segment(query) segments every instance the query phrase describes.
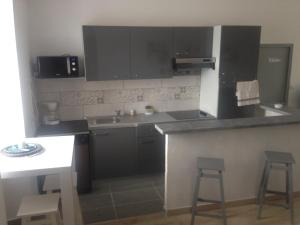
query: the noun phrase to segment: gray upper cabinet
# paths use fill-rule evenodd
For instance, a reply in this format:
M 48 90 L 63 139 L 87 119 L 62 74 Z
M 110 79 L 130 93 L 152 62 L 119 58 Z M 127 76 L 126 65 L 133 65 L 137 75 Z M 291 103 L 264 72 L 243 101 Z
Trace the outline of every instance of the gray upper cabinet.
M 164 78 L 171 77 L 173 72 L 172 65 L 172 43 L 173 37 L 172 32 L 172 28 L 162 27 L 137 27 L 131 29 L 131 79 Z
M 212 53 L 212 49 L 213 27 L 175 27 L 174 30 L 174 44 L 173 53 L 174 57 L 181 58 L 207 58 L 211 57 Z
M 83 26 L 84 51 L 85 53 L 85 63 L 86 77 L 87 81 L 107 80 L 122 79 L 128 79 L 130 74 L 130 29 L 126 27 L 110 27 L 88 26 Z

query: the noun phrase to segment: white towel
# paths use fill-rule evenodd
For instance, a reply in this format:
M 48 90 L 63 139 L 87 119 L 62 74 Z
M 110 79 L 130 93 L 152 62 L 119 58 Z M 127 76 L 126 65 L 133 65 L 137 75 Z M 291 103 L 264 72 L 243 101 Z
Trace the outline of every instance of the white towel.
M 242 106 L 249 105 L 258 104 L 260 103 L 259 94 L 259 87 L 258 80 L 255 80 L 251 81 L 243 81 L 237 82 L 236 87 L 236 94 L 238 102 L 238 106 Z

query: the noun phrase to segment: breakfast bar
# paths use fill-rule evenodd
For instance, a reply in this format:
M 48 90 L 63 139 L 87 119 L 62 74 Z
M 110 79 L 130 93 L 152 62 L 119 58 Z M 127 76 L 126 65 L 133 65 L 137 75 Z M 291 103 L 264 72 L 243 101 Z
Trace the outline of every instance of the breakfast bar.
M 287 109 L 280 112 L 272 108 L 265 116 L 219 120 L 219 119 L 212 120 L 173 122 L 156 125 L 157 130 L 162 134 L 166 136 L 166 141 L 165 150 L 166 154 L 165 189 L 165 209 L 169 211 L 181 209 L 189 209 L 192 204 L 192 198 L 193 188 L 196 180 L 197 166 L 197 157 L 204 157 L 221 158 L 225 160 L 224 182 L 225 198 L 226 202 L 253 201 L 256 197 L 263 169 L 264 155 L 264 151 L 275 151 L 288 152 L 292 153 L 296 161 L 294 168 L 294 191 L 300 191 L 300 168 L 298 160 L 300 157 L 299 147 L 300 119 L 300 112 Z M 218 185 L 210 181 L 201 184 L 201 189 L 200 193 L 204 194 L 208 199 L 219 199 L 219 192 Z M 284 173 L 275 171 L 270 181 L 270 186 L 272 190 L 285 190 Z
M 74 136 L 62 136 L 58 137 L 50 137 L 26 139 L 26 143 L 39 143 L 45 150 L 36 155 L 21 157 L 8 157 L 0 153 L 0 225 L 7 225 L 6 214 L 6 209 L 4 195 L 5 192 L 3 183 L 3 179 L 10 179 L 22 177 L 38 176 L 42 175 L 59 174 L 60 176 L 61 199 L 62 203 L 63 219 L 63 223 L 66 225 L 75 225 L 74 189 L 73 186 L 73 174 L 72 170 L 73 154 Z

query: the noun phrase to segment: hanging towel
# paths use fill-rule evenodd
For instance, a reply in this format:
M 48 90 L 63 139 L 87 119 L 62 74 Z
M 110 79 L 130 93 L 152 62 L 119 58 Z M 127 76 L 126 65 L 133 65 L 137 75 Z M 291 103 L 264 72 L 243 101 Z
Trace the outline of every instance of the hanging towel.
M 260 103 L 259 94 L 259 87 L 258 80 L 254 80 L 252 81 L 243 81 L 237 82 L 236 87 L 236 93 L 238 106 L 244 106 L 248 105 L 259 104 Z

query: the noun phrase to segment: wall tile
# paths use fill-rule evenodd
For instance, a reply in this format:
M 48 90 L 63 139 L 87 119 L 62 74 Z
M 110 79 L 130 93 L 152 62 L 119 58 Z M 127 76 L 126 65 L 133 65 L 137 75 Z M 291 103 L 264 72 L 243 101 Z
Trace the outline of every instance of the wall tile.
M 64 79 L 58 79 L 60 80 L 59 87 L 60 91 L 77 91 L 82 90 L 83 84 L 85 83 L 85 79 L 83 78 L 66 78 Z
M 197 99 L 193 99 L 189 100 L 180 100 L 168 101 L 163 104 L 162 112 L 163 111 L 175 111 L 188 110 L 192 110 L 199 109 L 199 100 Z
M 61 104 L 65 106 L 85 105 L 93 105 L 104 102 L 103 101 L 103 91 L 64 91 L 66 92 L 61 92 Z
M 115 110 L 120 110 L 124 111 L 124 104 L 120 103 L 118 104 L 107 104 L 89 105 L 84 105 L 83 107 L 83 111 L 84 117 L 90 117 L 101 116 L 105 116 L 114 115 Z
M 183 76 L 170 79 L 137 80 L 115 81 L 105 81 L 87 82 L 83 79 L 54 79 L 40 80 L 36 81 L 39 101 L 55 100 L 60 102 L 61 112 L 63 118 L 68 119 L 80 118 L 84 116 L 100 116 L 113 115 L 115 110 L 120 109 L 129 114 L 130 109 L 134 109 L 139 113 L 144 113 L 144 109 L 146 105 L 152 105 L 158 111 L 165 111 L 182 110 L 197 109 L 199 105 L 200 81 L 200 76 Z
M 84 82 L 82 87 L 84 91 L 85 90 L 105 90 L 118 89 L 122 89 L 123 87 L 123 81 L 121 80 L 117 80 L 119 81 L 96 81 Z
M 60 101 L 60 97 L 59 92 L 41 92 L 43 93 L 38 93 L 37 100 L 38 102 L 51 101 L 55 101 L 59 102 Z
M 151 88 L 160 87 L 162 86 L 161 82 L 162 83 L 161 79 L 147 79 L 143 80 L 125 80 L 124 83 L 124 87 L 125 89 L 134 88 Z
M 151 88 L 147 89 L 144 89 L 144 101 L 148 101 L 152 102 L 157 101 L 168 101 L 173 100 L 175 99 L 175 95 L 180 93 L 180 88 Z
M 60 106 L 59 109 L 60 118 L 62 121 L 67 120 L 76 120 L 83 119 L 83 107 L 81 106 Z
M 200 77 L 199 75 L 197 76 L 176 76 L 172 78 L 168 79 L 162 79 L 162 87 L 171 87 L 188 86 L 200 86 Z
M 180 100 L 197 99 L 201 98 L 200 97 L 200 87 L 195 86 L 193 87 L 183 87 L 180 92 Z
M 59 79 L 37 79 L 35 80 L 36 84 L 37 90 L 38 93 L 47 92 L 56 92 L 60 91 L 60 83 Z

